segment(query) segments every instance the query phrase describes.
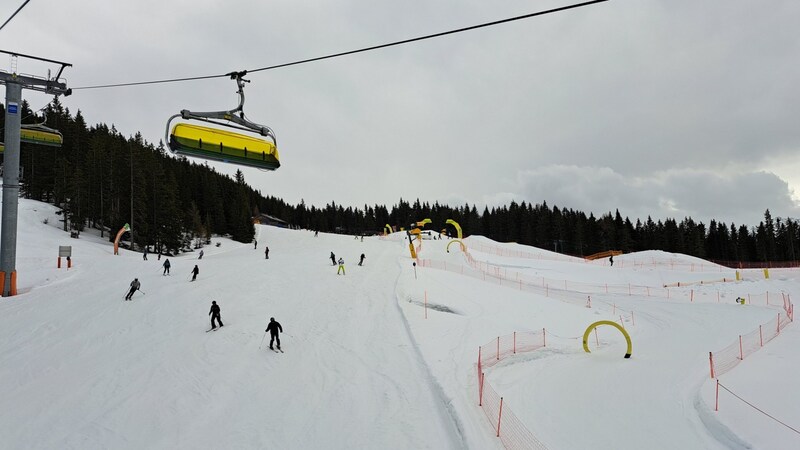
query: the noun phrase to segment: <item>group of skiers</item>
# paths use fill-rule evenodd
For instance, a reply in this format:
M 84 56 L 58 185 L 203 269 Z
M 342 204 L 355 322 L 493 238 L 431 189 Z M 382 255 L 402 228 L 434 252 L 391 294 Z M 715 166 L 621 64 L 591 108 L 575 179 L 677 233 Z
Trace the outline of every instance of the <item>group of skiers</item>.
M 270 318 L 270 321 L 265 332 L 271 333 L 271 338 L 269 346 L 271 350 L 274 350 L 273 343 L 277 342 L 277 349 L 282 351 L 280 341 L 279 333 L 283 332 L 282 326 L 274 318 Z M 216 301 L 212 301 L 212 304 L 208 314 L 211 318 L 211 327 L 210 331 L 223 326 L 221 319 L 221 310 Z M 125 301 L 131 301 L 134 294 L 138 291 L 144 293 L 141 289 L 141 283 L 136 277 L 130 284 L 130 288 L 125 297 Z M 171 263 L 168 258 L 162 263 L 163 270 L 162 275 L 166 276 L 170 274 Z M 195 281 L 199 272 L 199 268 L 196 264 L 191 272 L 192 277 L 190 281 Z M 269 248 L 265 246 L 265 259 L 269 259 Z M 147 261 L 147 249 L 145 248 L 143 255 L 143 260 Z M 202 259 L 204 253 L 201 249 L 198 259 Z M 340 257 L 340 266 L 343 272 L 343 261 Z M 257 249 L 257 241 L 254 240 L 254 249 Z M 362 253 L 361 257 L 363 262 L 364 256 Z M 332 252 L 331 257 L 335 258 Z M 159 252 L 159 261 L 161 256 Z
M 338 260 L 338 266 L 337 275 L 341 274 L 343 275 L 347 274 L 345 272 L 344 261 L 341 256 Z M 337 265 L 337 261 L 334 252 L 331 252 L 330 256 L 331 262 L 332 260 L 332 265 Z M 365 254 L 361 253 L 360 258 L 358 265 L 362 266 L 365 259 Z

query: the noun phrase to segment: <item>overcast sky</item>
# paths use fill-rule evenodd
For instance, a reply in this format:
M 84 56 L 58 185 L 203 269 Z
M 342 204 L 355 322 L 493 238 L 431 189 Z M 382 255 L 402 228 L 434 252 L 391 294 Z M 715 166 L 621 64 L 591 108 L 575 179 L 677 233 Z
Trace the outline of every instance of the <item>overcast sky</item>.
M 402 46 L 249 75 L 244 109 L 251 120 L 271 126 L 277 134 L 282 167 L 272 173 L 244 167 L 246 181 L 265 194 L 321 206 L 332 201 L 347 206 L 395 204 L 399 198 L 482 207 L 528 201 L 602 214 L 617 209 L 632 220 L 692 217 L 696 220 L 756 225 L 768 208 L 774 217 L 800 218 L 800 3 L 796 0 L 613 0 L 600 4 Z M 305 0 L 135 0 L 32 0 L 0 33 L 0 48 L 73 63 L 64 75 L 70 87 L 219 74 L 235 70 L 252 69 L 355 49 L 563 6 L 574 1 L 530 0 Z M 128 136 L 140 130 L 149 142 L 163 140 L 167 118 L 183 109 L 206 111 L 236 107 L 235 82 L 221 77 L 209 80 L 111 89 L 79 90 L 61 101 L 74 113 L 80 109 L 89 123 L 106 122 Z M 18 72 L 46 75 L 46 67 L 19 59 Z M 24 0 L 3 0 L 0 18 L 4 22 Z M 23 94 L 35 110 L 47 103 L 47 96 L 27 91 Z M 234 173 L 236 166 L 210 162 L 224 173 Z M 10 59 L 2 56 L 0 68 L 10 71 Z

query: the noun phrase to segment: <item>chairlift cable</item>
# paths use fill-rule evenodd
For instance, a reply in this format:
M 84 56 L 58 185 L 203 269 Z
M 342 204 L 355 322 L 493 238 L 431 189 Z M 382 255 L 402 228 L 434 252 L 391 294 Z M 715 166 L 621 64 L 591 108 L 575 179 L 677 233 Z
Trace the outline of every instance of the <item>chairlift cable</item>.
M 378 45 L 312 58 L 306 59 L 244 71 L 246 73 L 251 73 L 281 68 L 328 59 L 396 46 L 410 43 L 478 29 L 559 12 L 609 1 L 610 0 L 593 0 L 518 16 L 461 28 Z M 146 85 L 199 80 L 226 77 L 230 77 L 230 73 L 225 74 L 146 81 L 75 87 L 71 90 L 81 90 Z
M 25 0 L 23 4 L 0 26 L 0 30 L 2 30 L 19 12 L 31 1 L 29 0 Z
M 608 1 L 609 0 L 594 0 L 586 2 L 528 14 L 462 28 L 441 32 L 394 42 L 343 52 L 287 63 L 264 67 L 247 71 L 251 73 L 280 68 L 328 59 L 385 48 L 420 41 L 473 30 L 520 20 L 580 7 Z

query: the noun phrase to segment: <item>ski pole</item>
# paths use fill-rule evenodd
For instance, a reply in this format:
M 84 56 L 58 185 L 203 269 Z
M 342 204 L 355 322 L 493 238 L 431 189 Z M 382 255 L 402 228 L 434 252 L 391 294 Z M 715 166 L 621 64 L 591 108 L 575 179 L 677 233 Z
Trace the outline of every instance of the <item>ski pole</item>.
M 265 331 L 263 338 L 262 336 L 262 340 L 259 346 L 259 350 L 261 349 L 267 333 Z
M 143 291 L 136 289 L 144 295 L 145 295 L 147 294 Z

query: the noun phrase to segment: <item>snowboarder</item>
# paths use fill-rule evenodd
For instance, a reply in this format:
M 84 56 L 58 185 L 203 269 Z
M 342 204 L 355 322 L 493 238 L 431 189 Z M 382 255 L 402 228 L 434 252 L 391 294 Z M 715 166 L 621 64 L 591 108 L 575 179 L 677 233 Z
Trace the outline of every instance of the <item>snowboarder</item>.
M 202 249 L 199 254 L 199 258 L 197 259 L 202 259 L 203 255 L 204 255 L 204 251 Z
M 338 265 L 337 275 L 341 274 L 345 274 L 344 262 L 343 258 L 340 257 L 338 261 L 339 267 Z
M 610 265 L 611 266 L 613 267 L 613 263 L 614 263 L 613 259 L 613 255 L 611 255 L 609 259 Z
M 163 275 L 169 275 L 171 265 L 168 258 L 167 258 L 164 263 L 163 265 L 164 269 Z
M 265 259 L 269 259 L 269 250 L 268 246 L 265 246 Z
M 360 261 L 358 265 L 361 266 L 362 266 L 365 258 L 365 255 L 362 253 L 360 256 Z
M 143 260 L 147 261 L 149 259 L 147 258 L 148 252 L 147 247 L 145 247 L 143 251 Z
M 277 347 L 279 351 L 281 348 L 279 334 L 279 332 L 283 332 L 282 327 L 279 322 L 275 321 L 274 317 L 271 317 L 269 323 L 265 332 L 270 332 L 271 339 L 270 341 L 269 348 L 273 351 L 273 342 L 277 340 Z
M 199 269 L 197 265 L 196 264 L 191 272 L 192 273 L 192 277 L 191 281 L 195 281 L 197 276 L 199 272 Z
M 211 329 L 215 329 L 216 327 L 214 323 L 215 319 L 221 328 L 223 325 L 221 318 L 220 307 L 216 303 L 216 301 L 212 301 L 212 305 L 208 315 L 211 315 Z
M 332 265 L 336 265 L 336 261 L 335 256 L 333 252 L 331 252 L 330 256 L 331 262 L 332 260 Z
M 132 297 L 134 293 L 138 290 L 139 290 L 141 285 L 137 277 L 131 283 L 130 285 L 130 289 L 125 298 L 125 300 L 132 300 Z

